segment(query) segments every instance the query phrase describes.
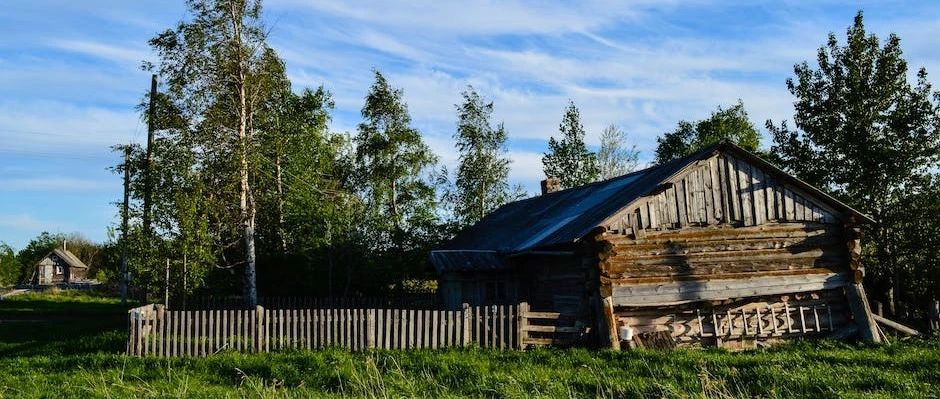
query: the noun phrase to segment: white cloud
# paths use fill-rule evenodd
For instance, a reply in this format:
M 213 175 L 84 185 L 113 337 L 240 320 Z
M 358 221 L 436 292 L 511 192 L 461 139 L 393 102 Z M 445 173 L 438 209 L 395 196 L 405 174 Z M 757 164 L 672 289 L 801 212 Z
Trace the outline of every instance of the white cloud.
M 109 146 L 116 144 L 140 141 L 146 130 L 130 104 L 125 111 L 93 106 L 79 105 L 54 101 L 27 101 L 5 100 L 0 102 L 0 139 L 4 144 L 0 151 L 11 151 L 19 153 L 55 153 L 76 157 L 106 157 L 110 154 Z
M 24 214 L 0 214 L 0 227 L 23 231 L 38 231 L 47 229 L 54 224 L 46 221 L 42 221 L 29 214 L 22 213 Z
M 0 191 L 13 192 L 53 192 L 58 193 L 75 192 L 96 191 L 104 189 L 113 189 L 114 185 L 104 181 L 63 176 L 33 176 L 29 177 L 0 179 Z
M 49 46 L 58 49 L 79 53 L 96 57 L 114 62 L 133 64 L 138 64 L 149 57 L 151 53 L 147 48 L 146 43 L 142 43 L 138 45 L 118 45 L 95 41 L 88 40 L 68 39 L 56 39 L 49 41 Z
M 316 12 L 357 21 L 364 24 L 400 29 L 420 29 L 424 32 L 439 34 L 443 32 L 462 35 L 523 33 L 528 34 L 545 34 L 592 29 L 614 21 L 637 17 L 644 10 L 653 6 L 659 7 L 666 6 L 672 2 L 634 2 L 628 6 L 616 5 L 601 1 L 584 1 L 572 6 L 547 2 L 503 1 L 477 1 L 469 3 L 441 1 L 421 1 L 391 4 L 360 1 L 349 2 L 274 0 L 267 5 L 273 9 L 308 8 Z

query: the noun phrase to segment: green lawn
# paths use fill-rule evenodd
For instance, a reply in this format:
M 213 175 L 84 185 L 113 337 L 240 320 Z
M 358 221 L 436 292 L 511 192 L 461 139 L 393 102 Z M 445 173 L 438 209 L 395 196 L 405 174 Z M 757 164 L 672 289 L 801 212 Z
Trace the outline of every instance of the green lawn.
M 123 320 L 126 311 L 113 299 L 63 293 L 48 299 L 48 295 L 21 297 L 0 303 L 0 365 L 0 397 L 118 397 L 137 398 L 160 397 L 391 397 L 603 397 L 779 398 L 796 397 L 827 398 L 903 398 L 940 397 L 940 340 L 916 341 L 880 346 L 863 346 L 829 342 L 800 343 L 772 349 L 743 352 L 681 350 L 669 352 L 634 351 L 621 353 L 584 350 L 538 350 L 526 352 L 501 352 L 488 350 L 380 351 L 354 353 L 338 349 L 258 355 L 227 353 L 208 358 L 166 360 L 129 358 L 119 353 L 124 344 Z M 48 321 L 27 321 L 28 308 L 49 317 Z M 19 317 L 21 321 L 7 323 L 9 316 Z

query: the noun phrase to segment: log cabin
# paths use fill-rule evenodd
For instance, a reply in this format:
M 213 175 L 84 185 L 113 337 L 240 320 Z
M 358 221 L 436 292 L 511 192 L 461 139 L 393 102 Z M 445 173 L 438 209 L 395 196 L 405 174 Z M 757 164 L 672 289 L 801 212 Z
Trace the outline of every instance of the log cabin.
M 674 345 L 752 347 L 786 339 L 820 337 L 879 339 L 862 284 L 863 268 L 860 262 L 861 226 L 873 222 L 869 217 L 730 142 L 721 142 L 676 160 L 608 180 L 557 191 L 557 179 L 543 180 L 542 195 L 502 206 L 430 254 L 430 260 L 438 273 L 440 294 L 445 305 L 455 309 L 465 302 L 474 305 L 526 302 L 532 310 L 567 314 L 598 344 L 616 349 L 665 339 Z
M 31 280 L 32 285 L 66 285 L 86 282 L 88 267 L 80 259 L 67 249 L 67 244 L 63 242 L 62 248 L 55 248 L 36 263 Z

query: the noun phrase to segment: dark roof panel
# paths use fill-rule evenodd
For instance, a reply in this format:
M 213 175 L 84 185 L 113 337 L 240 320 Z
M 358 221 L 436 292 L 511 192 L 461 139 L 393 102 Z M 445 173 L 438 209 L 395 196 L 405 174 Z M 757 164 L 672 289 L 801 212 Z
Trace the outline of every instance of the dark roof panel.
M 573 242 L 585 235 L 599 223 L 637 198 L 655 189 L 662 181 L 678 171 L 688 163 L 688 158 L 701 156 L 697 153 L 687 157 L 611 179 L 530 198 L 504 205 L 474 225 L 464 230 L 445 245 L 444 249 L 494 250 L 501 252 L 513 252 Z

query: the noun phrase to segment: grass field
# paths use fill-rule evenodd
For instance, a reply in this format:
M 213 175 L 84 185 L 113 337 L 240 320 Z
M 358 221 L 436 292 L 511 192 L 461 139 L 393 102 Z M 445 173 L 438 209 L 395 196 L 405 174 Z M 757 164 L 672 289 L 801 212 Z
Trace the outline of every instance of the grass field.
M 258 355 L 227 353 L 207 358 L 165 360 L 129 358 L 120 354 L 125 339 L 123 329 L 125 310 L 114 299 L 71 293 L 17 296 L 0 304 L 0 397 L 115 397 L 119 398 L 182 397 L 363 397 L 386 398 L 411 397 L 567 397 L 732 398 L 747 397 L 780 398 L 800 397 L 819 398 L 940 398 L 940 340 L 929 340 L 870 346 L 828 342 L 800 343 L 772 349 L 733 353 L 718 350 L 638 351 L 620 353 L 584 350 L 538 350 L 526 352 L 480 350 L 406 351 L 378 351 L 354 353 L 338 349 Z

